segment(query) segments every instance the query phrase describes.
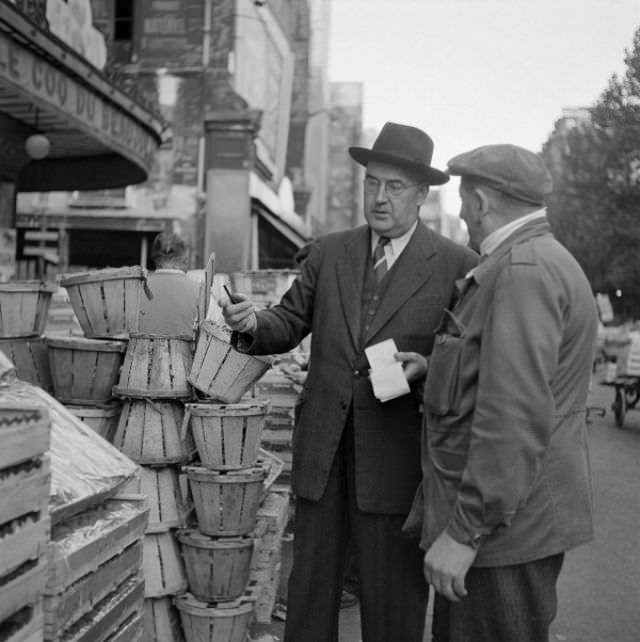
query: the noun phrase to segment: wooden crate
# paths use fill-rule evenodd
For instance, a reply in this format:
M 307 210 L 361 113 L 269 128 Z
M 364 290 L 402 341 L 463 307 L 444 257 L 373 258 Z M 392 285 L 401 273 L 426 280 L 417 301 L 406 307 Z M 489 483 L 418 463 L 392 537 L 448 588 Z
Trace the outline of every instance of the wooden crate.
M 123 338 L 138 330 L 139 320 L 140 301 L 146 286 L 146 273 L 140 266 L 112 268 L 70 275 L 61 280 L 61 286 L 66 289 L 75 314 L 85 335 L 90 338 Z
M 209 469 L 229 470 L 252 467 L 256 463 L 260 445 L 260 439 L 269 405 L 268 400 L 249 403 L 225 404 L 186 403 L 184 423 L 189 422 L 202 465 Z
M 236 403 L 266 371 L 271 366 L 272 357 L 256 357 L 238 352 L 230 345 L 230 335 L 211 321 L 205 320 L 200 324 L 198 338 L 191 371 L 188 380 L 196 389 L 211 399 L 226 403 Z
M 144 498 L 126 500 L 114 499 L 109 500 L 101 507 L 88 511 L 54 527 L 48 553 L 49 569 L 45 591 L 49 594 L 56 594 L 62 592 L 69 586 L 117 555 L 143 537 L 148 517 L 148 510 Z
M 46 456 L 27 461 L 0 471 L 0 523 L 5 523 L 28 513 L 38 513 L 42 515 L 46 514 L 49 500 L 50 468 L 50 457 Z
M 115 587 L 113 591 L 96 605 L 94 609 L 53 639 L 45 636 L 45 640 L 53 642 L 112 642 L 113 637 L 123 626 L 138 619 L 142 613 L 144 594 L 144 580 L 137 577 L 131 577 L 119 586 Z M 135 636 L 126 641 L 135 640 Z M 121 641 L 125 642 L 126 638 Z
M 245 642 L 249 626 L 252 620 L 255 601 L 255 595 L 248 592 L 233 602 L 209 604 L 196 600 L 194 596 L 189 593 L 178 596 L 174 601 L 179 611 L 186 642 Z
M 142 542 L 138 541 L 131 545 L 122 552 L 101 565 L 68 587 L 61 593 L 44 595 L 43 604 L 45 629 L 45 636 L 50 639 L 54 639 L 80 618 L 94 609 L 100 601 L 128 579 L 134 577 L 141 576 L 142 562 Z
M 115 401 L 102 407 L 80 406 L 67 405 L 68 410 L 90 427 L 99 435 L 109 442 L 113 440 L 117 426 L 122 407 L 119 402 Z
M 38 405 L 34 403 L 0 401 L 0 441 L 3 445 L 0 449 L 0 470 L 44 455 L 49 448 L 50 438 L 50 423 L 48 409 L 43 405 Z
M 187 580 L 183 563 L 179 548 L 172 532 L 168 531 L 164 533 L 147 534 L 144 539 L 143 548 L 143 561 L 145 584 L 145 598 L 170 596 L 183 592 L 187 587 Z
M 47 566 L 46 555 L 36 560 L 31 560 L 8 574 L 0 578 L 0 622 L 11 616 L 23 607 L 35 604 L 41 599 L 43 589 L 46 578 Z
M 214 471 L 198 466 L 188 466 L 183 468 L 189 480 L 200 531 L 205 534 L 218 537 L 244 535 L 249 533 L 254 529 L 256 516 L 263 489 L 263 482 L 266 476 L 265 468 L 257 466 L 253 468 L 236 471 Z
M 183 434 L 181 430 L 184 417 L 184 405 L 178 401 L 142 399 L 128 399 L 124 401 L 113 442 L 118 449 L 134 461 L 144 465 L 165 465 L 175 463 L 185 463 L 191 461 L 196 450 L 191 432 L 187 431 Z
M 184 642 L 180 621 L 180 617 L 171 597 L 165 597 L 161 598 L 147 598 L 144 602 L 144 634 L 143 638 L 144 642 Z
M 33 280 L 29 281 L 12 281 L 0 283 L 0 337 L 7 338 L 17 337 L 40 336 L 44 331 L 48 310 L 53 292 L 57 289 L 55 285 Z
M 127 344 L 123 341 L 102 340 L 79 337 L 52 337 L 47 340 L 52 381 L 56 399 L 62 403 L 95 406 L 108 403 L 113 397 L 113 387 L 116 382 L 122 365 Z
M 35 560 L 46 554 L 50 535 L 50 520 L 40 515 L 30 513 L 19 518 L 0 525 L 0 576 L 3 576 L 17 568 L 29 560 Z
M 0 622 L 0 629 L 7 637 L 2 638 L 3 642 L 42 642 L 43 638 L 43 617 L 41 603 L 36 601 L 36 603 L 22 607 L 7 618 Z
M 216 602 L 238 599 L 244 592 L 248 582 L 250 565 L 254 544 L 253 540 L 247 537 L 215 538 L 204 535 L 194 528 L 177 532 L 177 537 L 181 545 L 190 591 L 197 599 L 206 602 Z
M 38 386 L 49 392 L 53 391 L 48 350 L 44 337 L 30 337 L 27 338 L 0 339 L 0 351 L 10 358 L 16 368 L 16 376 L 20 379 Z
M 113 391 L 119 395 L 129 397 L 170 398 L 189 398 L 193 395 L 186 377 L 191 370 L 193 355 L 193 340 L 189 337 L 170 337 L 153 334 L 132 333 L 130 338 L 118 382 Z
M 144 621 L 142 616 L 136 611 L 127 618 L 119 625 L 117 630 L 108 637 L 104 642 L 142 642 L 144 635 Z M 180 640 L 176 640 L 176 642 L 180 642 Z
M 146 533 L 153 533 L 165 532 L 171 528 L 185 527 L 189 516 L 193 511 L 193 504 L 185 484 L 181 482 L 179 471 L 175 468 L 169 467 L 141 467 L 139 478 L 128 483 L 123 492 L 129 493 L 133 492 L 139 495 L 146 497 L 149 508 L 149 519 Z

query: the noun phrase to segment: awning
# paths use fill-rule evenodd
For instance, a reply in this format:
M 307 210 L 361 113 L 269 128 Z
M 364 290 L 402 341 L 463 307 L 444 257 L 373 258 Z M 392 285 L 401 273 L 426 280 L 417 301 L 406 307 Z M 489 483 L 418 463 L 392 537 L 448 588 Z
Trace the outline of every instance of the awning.
M 258 207 L 257 209 L 258 215 L 262 217 L 276 230 L 289 241 L 297 247 L 300 248 L 308 242 L 307 238 L 299 233 L 279 218 L 267 210 L 263 207 Z
M 160 143 L 164 125 L 159 116 L 153 114 L 109 81 L 106 76 L 55 36 L 46 32 L 31 22 L 7 0 L 0 0 L 0 112 L 7 117 L 0 122 L 0 177 L 17 179 L 19 191 L 86 190 L 113 188 L 145 181 Z M 51 142 L 51 151 L 46 159 L 31 162 L 24 152 L 24 137 L 33 133 L 44 133 Z M 10 155 L 12 162 L 2 161 Z

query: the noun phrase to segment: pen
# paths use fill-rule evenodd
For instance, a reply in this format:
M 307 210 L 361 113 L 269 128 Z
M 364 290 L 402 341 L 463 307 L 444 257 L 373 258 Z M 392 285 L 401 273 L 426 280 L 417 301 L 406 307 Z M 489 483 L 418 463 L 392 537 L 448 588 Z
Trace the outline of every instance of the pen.
M 225 291 L 228 296 L 231 303 L 237 303 L 241 301 L 235 296 L 235 295 L 230 292 L 226 285 L 222 285 Z

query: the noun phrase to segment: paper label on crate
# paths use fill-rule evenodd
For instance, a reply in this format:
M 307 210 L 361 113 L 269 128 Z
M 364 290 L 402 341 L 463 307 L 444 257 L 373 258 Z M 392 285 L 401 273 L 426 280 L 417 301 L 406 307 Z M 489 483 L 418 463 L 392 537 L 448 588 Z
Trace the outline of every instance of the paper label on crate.
M 402 364 L 395 359 L 395 355 L 398 351 L 394 339 L 389 339 L 364 349 L 371 368 L 370 377 L 375 397 L 383 402 L 399 397 L 410 392 L 410 388 L 404 373 Z

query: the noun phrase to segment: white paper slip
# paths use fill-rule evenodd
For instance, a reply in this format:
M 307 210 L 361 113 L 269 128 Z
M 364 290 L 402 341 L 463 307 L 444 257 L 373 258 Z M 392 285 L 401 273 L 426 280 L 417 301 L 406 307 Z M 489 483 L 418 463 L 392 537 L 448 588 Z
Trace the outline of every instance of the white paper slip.
M 402 364 L 396 360 L 394 356 L 398 351 L 394 339 L 389 339 L 364 349 L 371 368 L 370 377 L 375 397 L 383 402 L 399 397 L 410 392 L 410 388 L 404 373 Z

